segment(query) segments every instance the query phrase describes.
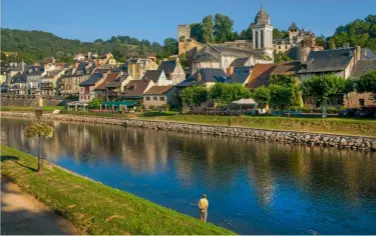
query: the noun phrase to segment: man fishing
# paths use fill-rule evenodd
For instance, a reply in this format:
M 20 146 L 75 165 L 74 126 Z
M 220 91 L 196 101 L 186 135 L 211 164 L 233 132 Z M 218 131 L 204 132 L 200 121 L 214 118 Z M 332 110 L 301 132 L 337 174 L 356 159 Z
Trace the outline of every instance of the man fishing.
M 207 199 L 207 195 L 205 193 L 200 200 L 199 199 L 198 206 L 200 210 L 200 220 L 204 222 L 208 221 L 207 220 L 208 210 L 209 203 Z

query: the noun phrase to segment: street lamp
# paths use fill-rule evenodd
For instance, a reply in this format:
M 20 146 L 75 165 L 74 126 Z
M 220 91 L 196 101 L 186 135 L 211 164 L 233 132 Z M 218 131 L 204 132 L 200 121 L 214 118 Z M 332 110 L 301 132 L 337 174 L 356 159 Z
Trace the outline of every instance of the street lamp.
M 37 108 L 36 106 L 35 113 L 35 114 L 39 123 L 40 119 L 40 118 L 43 114 L 43 110 L 39 105 Z

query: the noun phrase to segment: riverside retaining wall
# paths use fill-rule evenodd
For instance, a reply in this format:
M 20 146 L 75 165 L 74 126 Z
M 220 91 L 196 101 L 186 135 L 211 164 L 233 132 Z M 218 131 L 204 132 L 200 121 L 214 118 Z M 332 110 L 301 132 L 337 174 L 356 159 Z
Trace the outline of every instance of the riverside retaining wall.
M 192 124 L 175 122 L 142 120 L 136 119 L 122 119 L 87 116 L 43 114 L 43 119 L 50 120 L 55 120 L 81 122 L 86 122 L 116 125 L 121 125 L 133 127 L 165 130 L 169 131 L 191 133 L 211 135 L 235 137 L 259 140 L 277 141 L 276 142 L 304 144 L 314 146 L 324 146 L 360 150 L 376 151 L 376 138 L 366 137 L 315 133 L 301 132 L 268 130 L 239 127 L 234 127 L 210 125 Z M 35 115 L 32 113 L 10 112 L 1 112 L 1 117 L 15 117 L 35 119 Z

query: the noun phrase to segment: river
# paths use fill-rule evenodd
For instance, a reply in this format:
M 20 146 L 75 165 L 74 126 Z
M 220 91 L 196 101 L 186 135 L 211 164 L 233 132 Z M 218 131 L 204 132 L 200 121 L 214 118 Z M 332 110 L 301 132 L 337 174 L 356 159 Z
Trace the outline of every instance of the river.
M 207 193 L 210 203 L 208 220 L 213 223 L 230 229 L 241 234 L 376 234 L 376 153 L 341 150 L 330 148 L 311 147 L 258 141 L 155 130 L 96 124 L 54 122 L 48 122 L 56 128 L 56 136 L 44 143 L 44 152 L 48 160 L 72 171 L 178 211 L 196 217 L 200 216 L 196 204 L 203 193 Z M 23 134 L 24 129 L 31 121 L 5 118 L 1 120 L 1 139 L 2 143 L 35 155 L 39 154 L 36 141 L 26 139 Z

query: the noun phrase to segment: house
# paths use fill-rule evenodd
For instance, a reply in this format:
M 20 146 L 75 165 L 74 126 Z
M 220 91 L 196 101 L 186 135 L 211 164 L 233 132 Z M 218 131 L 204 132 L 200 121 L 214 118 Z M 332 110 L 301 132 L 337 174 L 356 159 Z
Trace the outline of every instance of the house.
M 160 70 L 164 71 L 165 75 L 166 75 L 168 80 L 172 81 L 172 84 L 176 84 L 175 85 L 181 82 L 186 79 L 186 75 L 182 66 L 180 63 L 180 62 L 179 58 L 175 58 L 177 59 L 175 60 L 162 61 L 160 65 L 159 66 L 158 70 Z
M 152 87 L 144 93 L 144 105 L 147 107 L 153 106 L 157 107 L 161 107 L 164 105 L 168 104 L 173 105 L 173 106 L 178 105 L 179 102 L 176 96 L 176 92 L 175 87 L 171 85 L 166 85 L 168 86 L 154 86 Z
M 192 65 L 192 73 L 196 72 L 202 68 L 219 68 L 231 75 L 232 67 L 239 66 L 251 66 L 255 64 L 265 63 L 269 63 L 273 62 L 273 57 L 271 57 L 262 50 L 250 50 L 240 49 L 213 44 L 207 43 L 195 56 Z
M 154 84 L 155 83 L 151 80 L 144 79 L 142 80 L 132 80 L 123 88 L 123 92 L 120 93 L 119 98 L 120 100 L 127 101 L 136 101 L 142 103 L 144 93 L 151 88 Z
M 366 106 L 375 106 L 376 104 L 376 103 L 373 97 L 374 94 L 370 93 L 362 93 L 352 92 L 346 95 L 345 94 L 344 103 L 345 107 L 352 108 L 356 108 Z M 350 78 L 356 80 L 366 73 L 371 70 L 376 70 L 376 59 L 370 60 L 371 59 L 367 59 L 363 60 L 359 60 L 354 67 L 350 75 Z
M 143 77 L 142 80 L 151 80 L 153 81 L 155 85 L 160 86 L 173 85 L 173 81 L 168 78 L 167 77 L 164 72 L 163 70 L 148 70 Z
M 82 61 L 86 59 L 86 57 L 83 53 L 80 53 L 76 54 L 76 56 L 74 58 L 75 61 Z
M 357 61 L 361 59 L 361 50 L 360 46 L 355 48 L 347 48 L 337 49 L 318 51 L 313 51 L 309 52 L 307 59 L 302 62 L 301 68 L 298 73 L 300 80 L 306 79 L 316 75 L 320 76 L 326 74 L 335 74 L 346 79 L 349 77 L 352 70 Z
M 35 66 L 25 65 L 24 63 L 20 63 L 22 68 L 20 72 L 18 72 L 13 76 L 11 77 L 10 88 L 10 92 L 15 94 L 22 95 L 32 95 L 39 94 L 41 93 L 40 86 L 41 76 L 44 70 L 43 66 Z
M 134 79 L 138 80 L 142 79 L 147 70 L 157 70 L 159 66 L 158 65 L 156 62 L 149 58 L 146 59 L 142 58 L 130 58 L 132 59 L 128 59 L 126 63 L 127 64 L 128 74 L 132 76 Z
M 88 79 L 90 75 L 88 74 L 67 74 L 69 75 L 64 75 L 60 78 L 58 82 L 59 86 L 59 91 L 62 96 L 78 96 L 80 91 L 80 83 L 84 82 L 84 81 L 88 80 Z
M 106 85 L 106 92 L 107 96 L 106 100 L 111 100 L 111 101 L 115 100 L 119 98 L 121 93 L 123 92 L 126 87 L 125 86 L 133 79 L 131 75 L 124 73 L 126 74 L 123 73 L 114 80 Z
M 41 93 L 42 95 L 46 95 L 53 96 L 57 94 L 57 87 L 58 89 L 57 83 L 58 79 L 64 74 L 65 70 L 53 70 L 55 71 L 51 71 L 45 72 L 45 73 L 41 80 Z
M 228 76 L 224 73 L 224 71 L 218 68 L 203 68 L 179 84 L 178 83 L 177 87 L 182 88 L 190 86 L 198 85 L 202 85 L 208 87 L 210 87 L 219 82 L 225 82 L 228 80 Z
M 95 88 L 101 84 L 104 80 L 104 76 L 102 73 L 98 72 L 99 73 L 94 73 L 91 75 L 90 75 L 88 79 L 84 81 L 79 84 L 80 89 L 79 90 L 79 101 L 90 101 L 95 98 L 96 93 L 95 92 Z
M 117 70 L 114 70 L 107 73 L 103 82 L 95 88 L 95 93 L 96 93 L 95 97 L 104 100 L 108 100 L 107 88 L 107 84 L 108 85 L 114 82 L 119 77 L 121 73 Z
M 269 83 L 269 79 L 271 75 L 271 74 L 278 65 L 276 64 L 256 64 L 252 69 L 252 71 L 247 83 L 246 84 L 247 87 L 251 90 L 255 89 L 261 86 L 267 86 Z

